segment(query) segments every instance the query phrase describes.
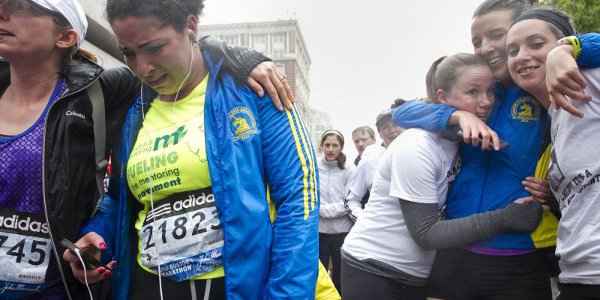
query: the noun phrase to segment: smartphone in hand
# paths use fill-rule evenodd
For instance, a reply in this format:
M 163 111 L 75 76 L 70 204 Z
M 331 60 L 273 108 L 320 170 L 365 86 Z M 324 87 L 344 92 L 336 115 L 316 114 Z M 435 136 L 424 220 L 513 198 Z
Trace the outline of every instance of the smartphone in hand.
M 98 259 L 95 257 L 100 254 L 100 249 L 92 245 L 88 247 L 82 248 L 77 247 L 76 245 L 67 239 L 63 239 L 60 243 L 64 247 L 70 250 L 74 255 L 78 255 L 76 253 L 78 250 L 85 265 L 86 269 L 91 270 L 95 269 L 102 266 L 110 270 L 110 268 L 102 265 Z

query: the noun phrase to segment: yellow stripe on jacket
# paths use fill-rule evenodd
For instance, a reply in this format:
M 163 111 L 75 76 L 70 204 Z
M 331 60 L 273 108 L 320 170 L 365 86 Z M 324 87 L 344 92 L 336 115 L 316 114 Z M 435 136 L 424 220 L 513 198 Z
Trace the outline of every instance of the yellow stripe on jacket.
M 341 296 L 334 285 L 327 271 L 319 259 L 318 269 L 318 276 L 316 285 L 315 300 L 341 300 Z M 276 208 L 274 204 L 270 198 L 270 189 L 267 185 L 267 200 L 269 205 L 270 215 L 270 220 L 272 224 L 277 216 L 277 212 Z
M 301 133 L 303 145 L 305 146 L 306 153 L 308 154 L 311 173 L 311 178 L 308 180 L 311 180 L 311 194 L 312 198 L 311 205 L 311 209 L 314 210 L 317 204 L 317 184 L 316 171 L 317 167 L 316 163 L 317 161 L 311 148 L 306 145 L 313 145 L 306 130 L 307 127 L 304 125 L 302 120 L 300 117 L 297 108 L 292 111 L 294 117 L 298 124 L 302 124 L 302 135 Z
M 552 247 L 556 245 L 558 223 L 558 219 L 548 210 L 544 210 L 542 219 L 536 230 L 531 235 L 532 240 L 536 248 L 541 248 Z M 539 179 L 547 180 L 548 173 L 551 161 L 552 145 L 549 144 L 539 159 L 537 164 L 534 176 Z
M 304 219 L 307 220 L 311 211 L 309 206 L 310 196 L 309 186 L 310 184 L 309 171 L 306 158 L 304 154 L 300 135 L 297 127 L 294 122 L 292 114 L 288 111 L 286 111 L 286 115 L 288 119 L 294 139 L 296 147 L 297 154 L 299 158 L 301 165 L 303 173 L 303 184 L 304 206 Z

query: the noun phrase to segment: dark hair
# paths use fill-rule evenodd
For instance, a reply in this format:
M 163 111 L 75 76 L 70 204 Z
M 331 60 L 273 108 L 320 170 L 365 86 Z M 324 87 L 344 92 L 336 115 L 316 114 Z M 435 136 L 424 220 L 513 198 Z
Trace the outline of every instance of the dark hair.
M 564 12 L 558 9 L 551 7 L 537 7 L 528 10 L 516 19 L 513 23 L 513 25 L 519 22 L 527 20 L 539 20 L 545 22 L 548 26 L 549 30 L 554 34 L 557 39 L 567 36 L 575 35 L 576 31 L 571 18 Z
M 108 0 L 106 6 L 106 11 L 108 19 L 110 23 L 117 19 L 130 16 L 141 17 L 155 17 L 165 24 L 173 26 L 178 31 L 182 31 L 185 26 L 188 16 L 193 15 L 201 15 L 204 7 L 204 0 Z
M 406 100 L 400 98 L 396 98 L 398 99 L 395 99 L 393 103 L 390 105 L 390 109 L 394 109 L 404 104 L 405 102 L 406 104 Z
M 426 75 L 426 80 L 427 94 L 430 101 L 437 102 L 437 98 L 436 96 L 437 90 L 441 89 L 444 91 L 449 92 L 456 82 L 457 79 L 461 74 L 465 67 L 474 66 L 488 66 L 486 62 L 480 57 L 473 54 L 459 53 L 447 57 L 445 56 L 441 57 L 434 61 Z
M 376 127 L 379 133 L 381 131 L 385 125 L 386 124 L 393 121 L 392 116 L 392 114 L 390 110 L 386 110 L 386 111 L 379 114 L 376 118 Z
M 396 108 L 406 103 L 406 100 L 399 98 L 398 98 L 394 100 L 389 109 L 377 115 L 375 124 L 378 132 L 380 132 L 387 123 L 393 122 L 392 113 L 392 109 Z
M 342 150 L 343 150 L 344 144 L 344 138 L 341 132 L 331 129 L 326 131 L 321 135 L 321 139 L 319 145 L 322 149 L 322 146 L 326 138 L 330 136 L 335 136 L 339 143 L 340 143 L 341 149 Z M 344 169 L 346 168 L 345 164 L 347 159 L 345 154 L 341 150 L 340 152 L 336 160 L 337 160 L 337 165 L 340 169 Z
M 360 133 L 365 133 L 369 135 L 372 139 L 375 139 L 375 133 L 371 127 L 367 126 L 361 126 L 356 128 L 352 131 L 352 135 L 354 135 Z
M 510 10 L 512 13 L 512 19 L 513 21 L 521 15 L 525 11 L 531 7 L 532 5 L 530 0 L 486 0 L 477 7 L 472 17 L 478 17 L 492 12 L 504 10 Z

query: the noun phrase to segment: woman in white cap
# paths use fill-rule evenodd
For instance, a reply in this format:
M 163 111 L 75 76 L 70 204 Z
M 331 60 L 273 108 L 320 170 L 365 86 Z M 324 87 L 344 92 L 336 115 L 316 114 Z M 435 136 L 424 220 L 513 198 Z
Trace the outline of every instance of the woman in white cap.
M 106 149 L 110 149 L 123 117 L 135 94 L 139 92 L 139 81 L 125 68 L 103 72 L 102 68 L 90 60 L 91 56 L 79 50 L 87 29 L 87 23 L 84 11 L 76 0 L 0 0 L 0 76 L 0 182 L 0 291 L 0 299 L 77 299 L 88 293 L 82 285 L 71 283 L 70 268 L 62 265 L 57 253 L 63 254 L 63 249 L 58 242 L 62 239 L 76 240 L 80 228 L 93 213 L 100 193 L 97 185 L 92 110 L 87 91 L 97 80 L 103 89 L 106 108 Z M 108 269 L 102 268 L 106 276 L 110 276 Z
M 0 54 L 5 60 L 0 63 L 0 186 L 0 264 L 4 270 L 0 273 L 0 298 L 5 299 L 62 299 L 80 293 L 77 284 L 70 291 L 66 290 L 66 268 L 60 264 L 57 250 L 59 238 L 76 239 L 79 228 L 92 213 L 99 194 L 95 182 L 94 145 L 90 106 L 86 90 L 91 83 L 99 79 L 102 69 L 77 51 L 85 35 L 87 23 L 83 10 L 76 1 L 36 1 L 9 0 L 0 2 Z M 127 96 L 106 90 L 107 108 L 122 112 L 127 104 Z M 104 74 L 101 80 L 107 82 L 126 76 Z M 134 80 L 109 83 L 135 86 Z M 109 133 L 118 124 L 109 121 Z

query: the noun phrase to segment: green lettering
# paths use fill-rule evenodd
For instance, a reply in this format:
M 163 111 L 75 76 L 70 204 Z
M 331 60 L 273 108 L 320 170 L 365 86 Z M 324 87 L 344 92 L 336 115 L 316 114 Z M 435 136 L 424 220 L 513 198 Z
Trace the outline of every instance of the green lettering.
M 186 131 L 185 126 L 181 126 L 172 134 L 174 141 L 174 145 L 177 145 L 182 138 L 187 134 L 187 129 Z
M 178 157 L 177 152 L 173 152 L 169 153 L 167 157 L 167 161 L 171 164 L 173 164 L 177 162 L 178 161 Z
M 161 148 L 160 143 L 162 140 L 162 148 L 166 148 L 167 147 L 169 143 L 170 135 L 164 135 L 164 136 L 157 138 L 155 141 L 153 150 L 156 151 L 160 149 Z
M 164 154 L 160 154 L 162 155 L 151 157 L 153 169 L 154 168 L 159 168 L 166 165 L 166 159 Z

